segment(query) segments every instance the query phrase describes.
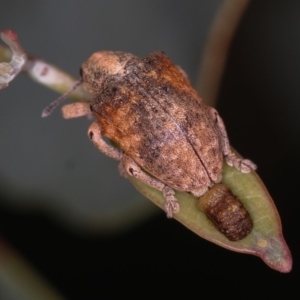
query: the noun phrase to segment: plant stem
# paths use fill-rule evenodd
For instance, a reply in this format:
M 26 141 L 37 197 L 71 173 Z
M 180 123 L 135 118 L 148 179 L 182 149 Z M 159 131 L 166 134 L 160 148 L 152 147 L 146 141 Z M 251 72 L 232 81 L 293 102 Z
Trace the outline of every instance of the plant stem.
M 226 62 L 231 43 L 238 26 L 239 22 L 243 15 L 250 1 L 251 0 L 225 0 L 219 9 L 218 13 L 217 13 L 212 25 L 205 48 L 203 58 L 202 58 L 196 85 L 196 89 L 207 104 L 214 107 L 215 106 L 222 78 L 226 64 Z

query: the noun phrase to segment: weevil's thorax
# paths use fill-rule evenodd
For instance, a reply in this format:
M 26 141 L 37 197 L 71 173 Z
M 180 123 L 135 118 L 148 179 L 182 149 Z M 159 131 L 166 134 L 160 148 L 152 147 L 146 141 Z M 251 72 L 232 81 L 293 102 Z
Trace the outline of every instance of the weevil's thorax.
M 104 82 L 111 77 L 119 77 L 123 76 L 125 72 L 124 68 L 128 60 L 134 56 L 128 53 L 121 52 L 105 51 L 100 51 L 93 54 L 87 61 L 83 63 L 82 68 L 82 76 L 85 88 L 94 96 L 97 96 L 102 91 Z

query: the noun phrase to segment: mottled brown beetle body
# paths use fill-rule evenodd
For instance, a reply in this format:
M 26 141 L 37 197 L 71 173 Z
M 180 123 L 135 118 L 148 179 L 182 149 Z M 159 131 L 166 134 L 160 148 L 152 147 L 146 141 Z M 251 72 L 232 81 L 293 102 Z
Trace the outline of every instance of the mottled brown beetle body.
M 192 193 L 197 196 L 203 195 L 208 189 L 221 180 L 222 175 L 223 156 L 229 165 L 233 165 L 243 172 L 248 172 L 256 167 L 251 161 L 238 158 L 231 150 L 224 125 L 218 113 L 212 108 L 205 105 L 190 84 L 183 71 L 172 63 L 164 53 L 156 52 L 143 59 L 128 53 L 105 51 L 100 51 L 92 55 L 82 66 L 82 77 L 85 88 L 94 96 L 90 108 L 96 119 L 89 130 L 89 135 L 98 149 L 111 157 L 120 160 L 121 173 L 133 176 L 163 192 L 166 200 L 166 210 L 169 217 L 179 209 L 173 189 Z M 90 113 L 90 111 L 80 113 L 74 112 L 76 104 L 64 107 L 64 115 L 69 118 Z M 118 144 L 121 150 L 105 143 L 101 136 L 107 137 Z
M 222 160 L 221 139 L 216 127 L 216 123 L 207 118 L 210 113 L 187 81 L 176 67 L 162 53 L 155 53 L 143 61 L 129 54 L 124 54 L 121 59 L 128 60 L 121 73 L 110 75 L 96 72 L 91 68 L 98 65 L 103 58 L 97 54 L 83 65 L 83 78 L 86 83 L 91 76 L 90 70 L 99 76 L 94 76 L 93 84 L 85 84 L 89 91 L 95 95 L 91 108 L 95 115 L 101 127 L 103 135 L 118 143 L 121 149 L 127 154 L 140 166 L 152 175 L 171 187 L 183 191 L 192 191 L 210 186 L 221 179 Z M 203 157 L 208 157 L 204 161 Z
M 253 225 L 250 215 L 241 202 L 231 191 L 226 185 L 222 184 L 215 184 L 206 194 L 199 198 L 197 205 L 207 216 L 211 220 L 218 230 L 226 236 L 229 240 L 234 241 L 240 240 L 247 236 L 251 232 Z

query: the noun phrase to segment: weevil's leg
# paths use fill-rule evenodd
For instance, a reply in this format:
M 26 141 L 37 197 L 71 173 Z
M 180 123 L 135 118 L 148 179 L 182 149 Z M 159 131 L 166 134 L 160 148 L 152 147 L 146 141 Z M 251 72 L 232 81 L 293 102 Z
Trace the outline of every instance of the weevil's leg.
M 165 211 L 167 215 L 167 218 L 172 218 L 173 214 L 179 212 L 180 206 L 179 208 L 179 204 L 177 201 L 176 197 L 174 196 L 175 194 L 174 190 L 169 187 L 165 185 L 162 191 L 166 202 L 165 205 Z
M 179 211 L 179 205 L 176 198 L 175 199 L 175 194 L 174 190 L 173 190 L 157 179 L 152 177 L 146 173 L 135 163 L 133 159 L 128 156 L 129 155 L 124 154 L 122 161 L 126 170 L 130 176 L 134 176 L 135 177 L 146 184 L 162 192 L 166 201 L 165 205 L 165 209 L 168 218 L 172 218 L 173 213 L 175 213 Z
M 90 108 L 90 103 L 88 102 L 75 102 L 77 103 L 73 103 L 65 105 L 61 108 L 63 116 L 66 119 L 81 117 L 86 116 L 88 117 L 92 115 Z
M 251 171 L 256 169 L 257 167 L 253 162 L 247 159 L 243 159 L 239 157 L 231 150 L 226 130 L 223 121 L 216 110 L 213 108 L 209 107 L 211 113 L 214 119 L 215 119 L 221 135 L 223 145 L 222 146 L 223 150 L 223 154 L 228 165 L 236 167 L 239 170 L 244 173 L 248 173 Z
M 106 155 L 110 157 L 119 161 L 121 160 L 123 156 L 123 152 L 117 148 L 109 144 L 102 138 L 101 133 L 101 129 L 100 125 L 96 122 L 93 122 L 90 126 L 88 130 L 88 135 L 91 140 L 98 149 L 100 151 Z

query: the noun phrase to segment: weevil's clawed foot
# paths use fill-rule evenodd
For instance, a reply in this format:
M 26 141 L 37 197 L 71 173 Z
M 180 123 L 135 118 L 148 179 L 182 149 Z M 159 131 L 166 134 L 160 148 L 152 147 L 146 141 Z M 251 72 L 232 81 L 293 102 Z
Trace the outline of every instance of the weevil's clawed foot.
M 256 164 L 255 164 L 250 160 L 246 159 L 242 159 L 239 165 L 240 170 L 244 173 L 248 173 L 252 171 L 252 170 L 256 170 L 257 168 Z
M 179 204 L 177 201 L 177 200 L 174 195 L 175 193 L 172 189 L 166 186 L 165 186 L 163 190 L 163 194 L 166 201 L 165 206 L 165 210 L 168 218 L 172 218 L 173 217 L 173 213 L 177 213 L 179 210 Z
M 243 159 L 238 157 L 234 155 L 229 155 L 225 157 L 226 161 L 229 166 L 233 166 L 237 168 L 239 170 L 244 173 L 248 173 L 252 171 L 257 169 L 257 166 L 251 161 L 247 159 Z

